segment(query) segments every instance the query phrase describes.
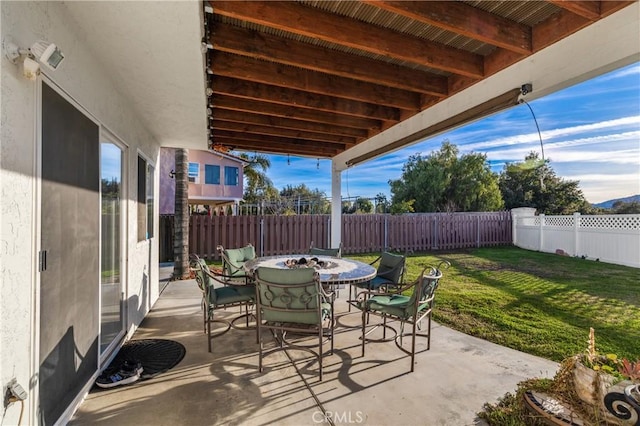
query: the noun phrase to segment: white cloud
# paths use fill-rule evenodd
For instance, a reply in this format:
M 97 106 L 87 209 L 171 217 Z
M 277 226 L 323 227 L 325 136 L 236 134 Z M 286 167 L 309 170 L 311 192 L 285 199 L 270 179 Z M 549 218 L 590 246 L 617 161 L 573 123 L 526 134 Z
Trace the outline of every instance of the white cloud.
M 544 131 L 541 132 L 543 142 L 556 138 L 585 133 L 591 133 L 608 129 L 614 129 L 618 132 L 626 128 L 637 129 L 640 125 L 640 116 L 633 116 L 610 120 L 594 123 Z M 535 142 L 539 142 L 539 136 L 537 132 L 509 136 L 481 142 L 464 145 L 461 147 L 466 151 L 482 151 L 497 147 L 528 144 Z

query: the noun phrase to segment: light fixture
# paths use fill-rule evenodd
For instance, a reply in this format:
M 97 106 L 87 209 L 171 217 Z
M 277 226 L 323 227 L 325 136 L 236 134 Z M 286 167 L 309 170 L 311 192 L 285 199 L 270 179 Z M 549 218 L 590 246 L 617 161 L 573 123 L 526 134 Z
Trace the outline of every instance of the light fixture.
M 23 63 L 23 74 L 30 79 L 35 79 L 40 69 L 38 62 L 55 71 L 64 60 L 64 55 L 60 49 L 55 44 L 42 40 L 38 40 L 28 49 L 23 49 L 13 43 L 8 41 L 3 43 L 5 57 L 14 64 L 18 64 L 21 56 L 25 56 Z
M 169 173 L 169 177 L 172 179 L 174 179 L 176 174 L 174 170 L 172 169 Z

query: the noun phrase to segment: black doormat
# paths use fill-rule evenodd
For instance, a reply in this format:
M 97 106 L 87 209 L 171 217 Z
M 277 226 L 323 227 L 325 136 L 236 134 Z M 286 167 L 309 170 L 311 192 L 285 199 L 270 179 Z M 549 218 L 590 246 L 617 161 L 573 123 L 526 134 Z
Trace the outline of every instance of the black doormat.
M 102 374 L 107 376 L 119 372 L 126 361 L 133 362 L 141 362 L 143 369 L 140 379 L 149 379 L 167 371 L 175 366 L 182 360 L 186 353 L 185 347 L 180 343 L 175 341 L 162 339 L 143 339 L 139 340 L 132 340 L 124 344 L 114 359 Z

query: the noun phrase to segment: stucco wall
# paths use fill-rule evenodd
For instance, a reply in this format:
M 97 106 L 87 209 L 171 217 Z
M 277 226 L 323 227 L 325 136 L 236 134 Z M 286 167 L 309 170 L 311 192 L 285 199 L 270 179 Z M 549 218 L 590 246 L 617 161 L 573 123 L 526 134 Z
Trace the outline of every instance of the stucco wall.
M 8 381 L 15 377 L 29 394 L 22 424 L 36 424 L 35 411 L 38 364 L 37 344 L 38 340 L 37 304 L 38 298 L 38 277 L 35 267 L 39 238 L 37 231 L 39 208 L 36 174 L 37 141 L 36 136 L 38 82 L 26 80 L 22 75 L 21 68 L 10 63 L 3 55 L 1 59 L 0 204 L 0 380 L 3 394 Z M 126 97 L 106 71 L 98 56 L 84 44 L 83 33 L 74 21 L 68 17 L 66 6 L 59 2 L 2 2 L 0 3 L 2 41 L 9 40 L 25 48 L 40 38 L 54 42 L 64 51 L 65 59 L 57 71 L 45 71 L 46 76 L 128 146 L 125 156 L 126 195 L 127 241 L 125 250 L 127 269 L 125 298 L 133 302 L 128 311 L 129 329 L 130 334 L 158 296 L 157 281 L 158 248 L 156 240 L 137 242 L 136 182 L 137 158 L 139 151 L 158 169 L 159 145 L 147 129 L 142 128 Z M 20 409 L 19 403 L 6 408 L 0 403 L 0 416 L 5 424 L 17 424 Z M 158 173 L 155 174 L 156 201 L 158 197 Z M 159 234 L 156 220 L 155 235 Z M 146 283 L 149 289 L 141 290 Z
M 189 183 L 189 201 L 193 204 L 207 204 L 207 200 L 226 201 L 240 201 L 243 196 L 243 166 L 241 162 L 202 150 L 188 150 L 189 162 L 196 162 L 200 164 L 200 184 Z M 175 179 L 170 177 L 169 173 L 175 169 L 175 148 L 162 148 L 160 156 L 160 172 L 159 176 L 160 188 L 160 214 L 175 214 Z M 220 185 L 204 185 L 205 173 L 204 164 L 219 165 L 221 169 Z M 224 166 L 238 167 L 239 184 L 235 186 L 224 185 Z
M 243 171 L 242 164 L 231 159 L 205 151 L 193 150 L 189 150 L 189 162 L 199 163 L 200 167 L 200 177 L 199 184 L 189 184 L 189 197 L 190 201 L 200 199 L 206 200 L 209 199 L 218 199 L 225 200 L 242 199 L 243 195 Z M 220 185 L 208 185 L 204 184 L 205 176 L 205 164 L 216 165 L 220 165 Z M 238 185 L 225 185 L 225 181 L 224 168 L 227 166 L 238 168 Z

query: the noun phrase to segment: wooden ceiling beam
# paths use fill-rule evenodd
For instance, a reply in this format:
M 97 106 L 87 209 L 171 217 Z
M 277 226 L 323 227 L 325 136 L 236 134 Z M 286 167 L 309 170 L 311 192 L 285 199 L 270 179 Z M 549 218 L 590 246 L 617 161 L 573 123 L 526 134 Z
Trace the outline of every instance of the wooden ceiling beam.
M 539 51 L 560 40 L 587 26 L 591 23 L 588 19 L 565 10 L 560 11 L 548 19 L 542 22 L 533 28 L 533 48 L 534 52 Z
M 211 86 L 214 94 L 226 95 L 246 99 L 259 100 L 286 105 L 353 116 L 398 122 L 400 118 L 399 109 L 351 100 L 290 89 L 226 77 L 215 77 Z
M 233 132 L 266 135 L 294 139 L 300 139 L 305 140 L 340 144 L 348 148 L 356 144 L 356 139 L 351 137 L 305 131 L 279 128 L 270 126 L 262 126 L 245 123 L 242 123 L 213 119 L 209 127 L 215 130 L 223 130 Z
M 551 3 L 563 9 L 576 14 L 591 21 L 599 20 L 600 16 L 600 1 L 589 1 L 569 0 L 571 1 L 563 0 L 547 0 Z
M 396 88 L 441 97 L 446 97 L 447 82 L 445 77 L 401 66 L 343 52 L 328 49 L 247 29 L 239 28 L 229 24 L 217 23 L 209 41 L 215 50 L 251 57 L 256 59 L 267 60 L 343 77 Z
M 482 78 L 484 74 L 482 56 L 415 37 L 410 36 L 388 29 L 292 2 L 281 2 L 259 1 L 249 2 L 227 1 L 209 1 L 215 14 L 252 22 L 295 34 L 313 38 L 380 55 L 474 78 Z
M 221 52 L 214 52 L 212 58 L 211 69 L 214 75 L 246 80 L 254 82 L 310 92 L 314 93 L 408 110 L 419 111 L 420 94 L 341 77 L 332 76 L 317 72 L 284 65 Z
M 359 129 L 373 130 L 380 131 L 382 123 L 378 120 L 347 116 L 319 111 L 313 111 L 301 108 L 285 106 L 267 102 L 253 101 L 249 102 L 241 99 L 218 95 L 212 98 L 210 101 L 214 108 L 219 108 L 274 116 L 328 124 Z
M 342 151 L 347 148 L 344 144 L 329 142 L 323 142 L 299 138 L 293 138 L 269 135 L 223 130 L 214 130 L 213 135 L 216 137 L 223 137 L 231 139 L 241 139 L 247 141 L 255 141 L 267 144 L 275 143 L 292 145 L 297 144 L 302 144 L 312 146 L 316 148 L 337 149 Z
M 531 29 L 527 26 L 493 14 L 460 2 L 444 1 L 400 1 L 362 0 L 362 2 L 399 15 L 467 37 L 521 54 L 530 54 L 532 50 Z
M 315 132 L 327 134 L 351 137 L 359 141 L 363 140 L 369 135 L 367 130 L 348 127 L 337 126 L 333 124 L 320 123 L 260 114 L 244 111 L 241 112 L 232 110 L 220 109 L 215 109 L 213 118 L 231 122 L 244 123 L 249 125 L 268 126 L 276 128 Z
M 304 155 L 312 157 L 331 158 L 341 151 L 334 146 L 318 146 L 317 143 L 299 142 L 279 142 L 260 140 L 245 139 L 241 137 L 237 138 L 232 138 L 222 135 L 213 134 L 212 139 L 213 144 L 219 144 L 230 147 L 234 150 L 239 150 L 265 152 L 299 155 Z

